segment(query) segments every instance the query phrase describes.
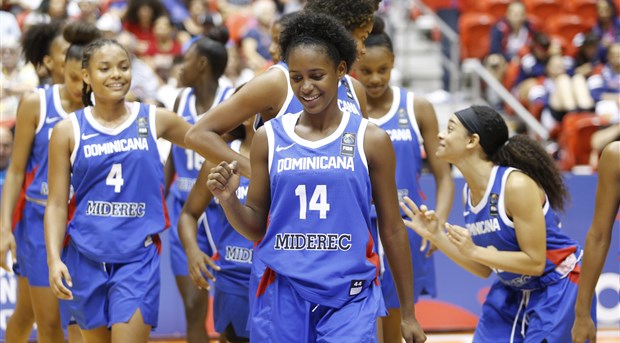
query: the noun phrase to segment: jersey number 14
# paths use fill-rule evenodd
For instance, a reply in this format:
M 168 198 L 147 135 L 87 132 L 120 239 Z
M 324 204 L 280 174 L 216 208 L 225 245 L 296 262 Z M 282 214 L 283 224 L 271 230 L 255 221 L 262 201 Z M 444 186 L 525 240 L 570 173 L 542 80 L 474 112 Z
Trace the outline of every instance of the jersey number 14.
M 307 203 L 306 185 L 299 185 L 295 190 L 295 195 L 299 197 L 300 203 L 300 209 L 299 218 L 306 220 L 307 210 L 314 211 L 319 211 L 319 219 L 326 219 L 327 213 L 330 209 L 330 205 L 327 201 L 327 189 L 326 185 L 317 185 L 313 193 L 309 203 Z

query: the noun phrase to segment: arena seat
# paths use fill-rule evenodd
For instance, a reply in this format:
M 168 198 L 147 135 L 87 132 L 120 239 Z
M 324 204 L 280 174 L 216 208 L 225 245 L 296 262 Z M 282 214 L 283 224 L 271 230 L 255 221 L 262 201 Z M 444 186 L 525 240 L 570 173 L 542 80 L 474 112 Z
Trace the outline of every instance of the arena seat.
M 482 59 L 488 54 L 490 42 L 490 31 L 495 20 L 491 15 L 483 13 L 463 13 L 459 20 L 459 30 L 461 37 L 461 58 L 475 58 Z
M 574 37 L 579 33 L 588 32 L 591 28 L 591 24 L 583 19 L 580 15 L 572 14 L 558 14 L 548 18 L 546 21 L 546 33 L 552 36 L 560 36 L 567 42 L 572 42 Z
M 597 0 L 567 0 L 564 4 L 566 10 L 570 13 L 578 15 L 584 20 L 589 22 L 593 22 L 597 19 L 596 4 Z
M 562 121 L 561 130 L 559 134 L 558 142 L 562 151 L 559 166 L 560 170 L 570 171 L 575 165 L 588 165 L 591 149 L 591 138 L 593 134 L 603 126 L 607 124 L 606 120 L 593 113 L 585 112 L 570 113 L 565 116 Z
M 526 0 L 524 1 L 528 15 L 534 16 L 538 18 L 542 23 L 546 22 L 546 19 L 564 11 L 560 2 L 556 0 Z
M 511 3 L 511 0 L 485 0 L 478 3 L 478 7 L 481 12 L 486 13 L 492 16 L 496 19 L 498 19 L 505 16 L 508 5 Z

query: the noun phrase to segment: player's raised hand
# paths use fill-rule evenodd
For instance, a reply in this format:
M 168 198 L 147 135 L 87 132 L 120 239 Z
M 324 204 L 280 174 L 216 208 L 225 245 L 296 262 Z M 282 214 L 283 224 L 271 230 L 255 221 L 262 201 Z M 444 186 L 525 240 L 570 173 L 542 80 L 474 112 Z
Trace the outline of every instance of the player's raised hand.
M 403 220 L 406 226 L 412 229 L 423 238 L 432 241 L 434 240 L 435 235 L 440 233 L 439 226 L 439 220 L 435 212 L 427 209 L 426 205 L 422 205 L 420 208 L 408 197 L 404 197 L 403 202 L 401 202 L 400 206 L 409 219 L 405 219 Z
M 223 161 L 218 165 L 210 170 L 210 174 L 208 176 L 207 186 L 212 193 L 220 202 L 224 202 L 233 197 L 236 198 L 236 191 L 240 183 L 239 171 L 238 170 L 237 161 L 233 161 L 229 163 Z

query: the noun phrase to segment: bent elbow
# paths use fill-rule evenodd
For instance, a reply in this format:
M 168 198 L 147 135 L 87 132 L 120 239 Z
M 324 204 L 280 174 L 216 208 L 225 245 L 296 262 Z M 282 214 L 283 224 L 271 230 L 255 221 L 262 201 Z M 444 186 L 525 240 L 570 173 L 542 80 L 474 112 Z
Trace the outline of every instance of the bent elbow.
M 193 125 L 186 133 L 184 138 L 184 142 L 187 147 L 194 150 L 196 142 L 198 141 L 197 137 L 197 133 L 194 126 Z
M 532 273 L 529 274 L 532 276 L 542 276 L 545 270 L 546 262 L 543 258 L 543 260 L 539 262 L 537 260 L 534 264 L 532 269 Z

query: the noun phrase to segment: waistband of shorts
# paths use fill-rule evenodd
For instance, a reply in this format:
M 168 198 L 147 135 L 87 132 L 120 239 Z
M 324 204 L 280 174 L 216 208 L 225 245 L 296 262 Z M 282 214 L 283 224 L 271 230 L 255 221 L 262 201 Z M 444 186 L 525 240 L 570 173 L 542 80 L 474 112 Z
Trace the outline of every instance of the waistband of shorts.
M 39 205 L 46 206 L 47 200 L 45 199 L 38 199 L 27 196 L 25 197 L 26 201 L 28 201 Z

